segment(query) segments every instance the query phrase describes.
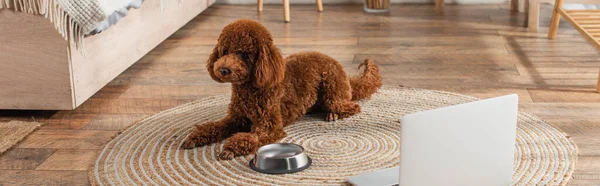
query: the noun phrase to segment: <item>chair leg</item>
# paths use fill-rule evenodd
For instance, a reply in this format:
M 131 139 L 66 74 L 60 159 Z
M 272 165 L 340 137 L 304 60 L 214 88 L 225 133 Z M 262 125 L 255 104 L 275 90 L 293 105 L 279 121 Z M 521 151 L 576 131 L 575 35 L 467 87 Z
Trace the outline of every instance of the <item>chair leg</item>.
M 317 8 L 319 12 L 322 12 L 323 11 L 322 0 L 316 0 Z
M 539 27 L 539 18 L 540 12 L 539 14 L 540 8 L 540 4 L 539 0 L 529 0 L 528 17 L 528 25 L 527 23 L 528 31 L 531 32 L 537 32 Z
M 257 5 L 257 11 L 260 12 L 263 10 L 263 0 L 258 0 Z
M 437 13 L 441 15 L 443 15 L 444 11 L 444 8 L 445 4 L 444 0 L 436 0 L 436 5 L 435 3 Z
M 598 93 L 600 93 L 600 72 L 599 72 L 597 84 L 596 91 Z
M 510 11 L 513 12 L 518 12 L 519 10 L 519 0 L 511 0 L 510 3 Z
M 551 39 L 555 39 L 556 37 L 559 24 L 560 20 L 560 15 L 558 11 L 558 10 L 562 8 L 563 0 L 556 0 L 555 6 L 553 10 L 552 18 L 550 28 L 548 35 L 548 38 Z
M 290 4 L 289 0 L 283 0 L 284 17 L 284 21 L 287 22 L 291 21 L 290 20 Z

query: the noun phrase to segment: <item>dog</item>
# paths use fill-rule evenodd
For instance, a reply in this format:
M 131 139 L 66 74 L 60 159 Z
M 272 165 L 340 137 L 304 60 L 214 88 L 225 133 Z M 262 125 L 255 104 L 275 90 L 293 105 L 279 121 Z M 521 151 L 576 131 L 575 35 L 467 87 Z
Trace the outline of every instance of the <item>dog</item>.
M 213 80 L 222 83 L 232 83 L 232 93 L 231 100 L 226 117 L 218 121 L 209 122 L 193 126 L 190 133 L 182 144 L 182 148 L 187 149 L 211 144 L 227 139 L 218 157 L 223 160 L 228 160 L 238 156 L 254 153 L 260 146 L 276 142 L 287 135 L 283 129 L 310 111 L 322 111 L 326 113 L 325 121 L 333 121 L 349 117 L 360 112 L 360 106 L 353 101 L 368 98 L 382 86 L 382 81 L 378 67 L 372 60 L 366 59 L 358 66 L 359 70 L 363 65 L 365 69 L 360 76 L 348 77 L 343 69 L 342 65 L 334 59 L 324 54 L 317 52 L 302 52 L 291 55 L 284 59 L 279 49 L 275 46 L 270 32 L 260 23 L 246 19 L 241 19 L 224 27 L 218 39 L 218 43 L 210 55 L 206 67 Z

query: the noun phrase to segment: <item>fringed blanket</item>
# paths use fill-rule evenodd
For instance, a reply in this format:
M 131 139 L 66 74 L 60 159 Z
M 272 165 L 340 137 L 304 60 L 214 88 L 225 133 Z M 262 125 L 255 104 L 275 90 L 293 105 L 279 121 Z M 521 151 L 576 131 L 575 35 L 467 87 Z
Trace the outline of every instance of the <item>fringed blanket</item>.
M 49 19 L 54 24 L 56 29 L 70 45 L 78 48 L 82 45 L 83 38 L 85 34 L 89 33 L 95 29 L 97 24 L 101 22 L 113 12 L 118 9 L 126 6 L 129 2 L 126 0 L 0 0 L 0 9 L 11 9 L 15 11 L 25 12 L 36 15 L 42 15 Z

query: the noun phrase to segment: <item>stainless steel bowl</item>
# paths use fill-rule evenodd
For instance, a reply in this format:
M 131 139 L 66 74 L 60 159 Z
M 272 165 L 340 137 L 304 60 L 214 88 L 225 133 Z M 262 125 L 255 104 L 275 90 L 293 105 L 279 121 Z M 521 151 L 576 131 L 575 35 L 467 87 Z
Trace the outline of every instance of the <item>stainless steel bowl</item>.
M 290 143 L 277 143 L 275 144 L 271 144 L 260 147 L 257 151 L 254 158 L 250 162 L 250 167 L 254 170 L 258 172 L 270 174 L 282 174 L 298 172 L 303 170 L 307 168 L 311 165 L 312 161 L 310 157 L 304 152 L 304 148 L 298 145 Z

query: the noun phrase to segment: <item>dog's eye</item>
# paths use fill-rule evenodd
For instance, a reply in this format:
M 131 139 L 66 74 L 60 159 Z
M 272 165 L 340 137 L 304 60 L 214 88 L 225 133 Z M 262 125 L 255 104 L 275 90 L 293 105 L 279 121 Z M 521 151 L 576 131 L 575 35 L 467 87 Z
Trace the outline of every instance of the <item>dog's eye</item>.
M 249 60 L 249 57 L 247 53 L 241 53 L 240 55 L 242 59 L 246 61 Z
M 228 50 L 224 50 L 223 53 L 223 55 L 228 55 Z

